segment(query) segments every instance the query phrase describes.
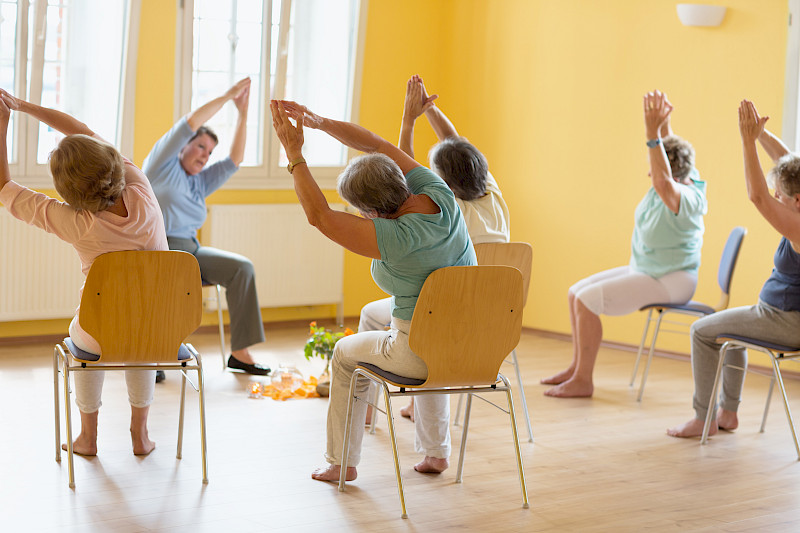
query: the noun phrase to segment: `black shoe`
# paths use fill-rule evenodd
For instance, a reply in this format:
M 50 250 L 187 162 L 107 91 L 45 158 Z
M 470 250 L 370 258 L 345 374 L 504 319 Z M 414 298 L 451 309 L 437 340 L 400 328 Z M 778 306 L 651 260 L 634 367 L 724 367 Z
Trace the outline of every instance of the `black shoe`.
M 240 370 L 253 375 L 265 375 L 269 374 L 271 369 L 269 367 L 258 364 L 248 364 L 237 359 L 231 354 L 228 359 L 227 366 L 229 369 Z
M 158 383 L 165 381 L 166 377 L 165 372 L 162 370 L 157 370 L 156 373 L 155 382 Z

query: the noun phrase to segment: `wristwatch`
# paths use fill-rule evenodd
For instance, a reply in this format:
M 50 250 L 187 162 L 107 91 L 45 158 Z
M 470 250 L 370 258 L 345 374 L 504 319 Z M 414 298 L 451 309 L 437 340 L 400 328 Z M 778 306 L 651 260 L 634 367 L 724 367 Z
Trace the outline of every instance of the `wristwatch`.
M 301 156 L 289 162 L 288 166 L 287 164 L 287 169 L 290 174 L 292 174 L 295 167 L 300 164 L 306 163 L 305 159 Z
M 654 138 L 656 139 L 651 139 L 646 141 L 646 144 L 648 148 L 654 148 L 661 144 L 661 139 L 659 138 Z

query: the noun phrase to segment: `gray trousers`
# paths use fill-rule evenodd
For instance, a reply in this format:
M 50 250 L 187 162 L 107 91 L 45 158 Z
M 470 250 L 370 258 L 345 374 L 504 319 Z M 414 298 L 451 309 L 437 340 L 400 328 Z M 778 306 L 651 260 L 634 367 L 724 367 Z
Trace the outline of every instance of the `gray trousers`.
M 198 261 L 202 279 L 208 283 L 225 286 L 231 327 L 231 349 L 235 351 L 250 347 L 265 340 L 262 318 L 256 290 L 254 268 L 250 260 L 241 255 L 209 247 L 200 246 L 191 239 L 168 237 L 168 245 L 171 250 L 182 250 L 193 254 Z
M 692 352 L 692 363 L 695 386 L 693 405 L 698 420 L 704 420 L 709 408 L 715 408 L 708 405 L 714 382 L 722 345 L 716 342 L 716 336 L 727 333 L 751 337 L 786 345 L 800 345 L 800 311 L 783 311 L 760 301 L 757 305 L 735 308 L 718 312 L 698 320 L 691 326 Z M 721 408 L 734 412 L 738 410 L 744 379 L 744 371 L 724 367 L 719 402 Z M 728 349 L 726 356 L 726 363 L 746 368 L 747 360 L 746 349 Z

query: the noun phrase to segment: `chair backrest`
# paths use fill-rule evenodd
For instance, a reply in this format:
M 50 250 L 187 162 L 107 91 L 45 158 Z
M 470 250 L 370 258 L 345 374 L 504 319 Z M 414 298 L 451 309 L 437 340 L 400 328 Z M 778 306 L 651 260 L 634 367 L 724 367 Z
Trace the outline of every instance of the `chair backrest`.
M 718 271 L 718 284 L 722 293 L 720 301 L 714 309 L 719 311 L 727 308 L 729 301 L 730 289 L 733 275 L 743 240 L 748 230 L 743 227 L 734 227 L 727 240 L 721 256 Z
M 201 280 L 198 262 L 192 254 L 178 251 L 121 251 L 103 254 L 95 259 L 87 276 L 81 300 L 79 319 L 84 330 L 99 342 L 101 349 L 100 362 L 175 362 L 180 344 L 200 325 L 202 310 Z
M 479 265 L 501 265 L 515 267 L 521 272 L 523 279 L 523 306 L 526 305 L 531 276 L 532 258 L 532 248 L 530 244 L 522 242 L 511 242 L 507 243 L 484 243 L 476 244 L 474 247 Z
M 516 268 L 505 266 L 467 266 L 442 268 L 430 274 L 423 286 L 414 311 L 409 337 L 409 346 L 428 366 L 428 377 L 422 387 L 439 387 L 490 384 L 495 382 L 499 368 L 506 356 L 518 345 L 521 333 L 523 288 L 521 273 Z

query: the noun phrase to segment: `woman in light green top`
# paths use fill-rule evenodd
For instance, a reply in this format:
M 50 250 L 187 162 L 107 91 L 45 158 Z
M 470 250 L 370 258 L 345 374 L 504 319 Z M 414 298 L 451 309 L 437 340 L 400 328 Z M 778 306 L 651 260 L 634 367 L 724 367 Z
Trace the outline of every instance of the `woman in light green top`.
M 616 316 L 628 314 L 646 305 L 657 303 L 681 304 L 690 300 L 696 287 L 704 227 L 703 216 L 707 211 L 705 186 L 694 167 L 694 150 L 688 142 L 672 134 L 670 120 L 673 107 L 662 92 L 655 91 L 644 96 L 644 114 L 650 169 L 651 186 L 636 209 L 630 264 L 601 272 L 580 281 L 571 287 L 567 294 L 573 338 L 573 360 L 567 369 L 541 381 L 554 386 L 544 393 L 556 397 L 589 397 L 594 389 L 592 374 L 602 336 L 601 314 Z
M 442 267 L 476 265 L 476 257 L 461 213 L 452 192 L 442 179 L 389 142 L 357 125 L 324 118 L 293 102 L 271 101 L 274 127 L 288 157 L 297 195 L 310 223 L 332 240 L 353 252 L 373 259 L 371 271 L 375 282 L 392 297 L 392 323 L 389 331 L 372 331 L 348 336 L 337 343 L 333 354 L 331 391 L 328 415 L 326 459 L 330 464 L 313 472 L 312 478 L 325 481 L 339 480 L 350 380 L 358 362 L 371 363 L 387 371 L 410 378 L 426 378 L 427 366 L 408 347 L 408 333 L 416 301 L 424 282 L 430 273 Z M 338 193 L 361 212 L 363 217 L 332 210 L 315 181 L 302 155 L 304 126 L 319 129 L 352 148 L 369 153 L 352 160 L 339 178 Z M 351 439 L 346 476 L 347 481 L 356 479 L 367 404 L 358 401 L 353 409 Z M 369 388 L 368 380 L 358 380 L 356 393 L 363 397 Z M 436 461 L 435 457 L 426 457 L 421 464 Z

